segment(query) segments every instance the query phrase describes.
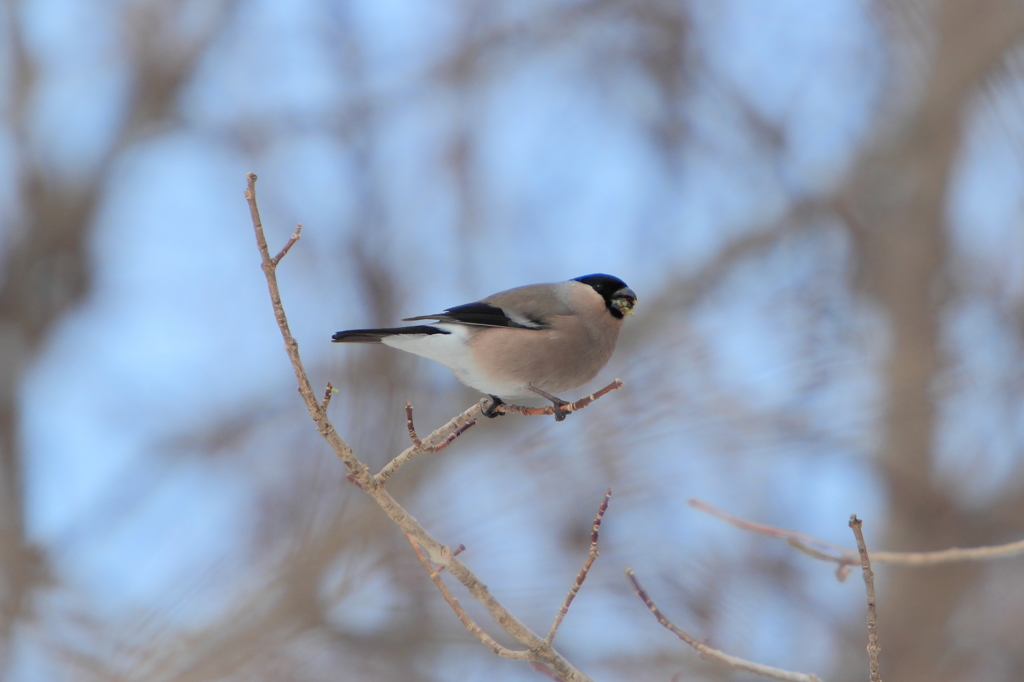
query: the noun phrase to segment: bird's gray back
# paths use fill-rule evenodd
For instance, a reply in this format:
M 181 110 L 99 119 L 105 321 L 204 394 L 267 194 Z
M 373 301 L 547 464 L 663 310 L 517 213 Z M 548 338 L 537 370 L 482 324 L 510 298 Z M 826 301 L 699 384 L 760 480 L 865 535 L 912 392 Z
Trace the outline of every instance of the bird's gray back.
M 559 282 L 559 283 L 527 285 L 500 292 L 484 298 L 481 302 L 502 308 L 508 313 L 540 322 L 551 316 L 562 316 L 573 315 L 578 312 L 571 306 L 569 293 L 572 284 L 580 284 L 573 282 Z

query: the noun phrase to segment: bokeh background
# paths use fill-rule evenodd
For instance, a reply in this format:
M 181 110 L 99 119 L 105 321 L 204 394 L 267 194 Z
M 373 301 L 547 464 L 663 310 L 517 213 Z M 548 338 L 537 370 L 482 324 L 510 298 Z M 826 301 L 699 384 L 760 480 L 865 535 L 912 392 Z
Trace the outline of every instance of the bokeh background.
M 746 517 L 853 545 L 847 519 L 857 512 L 872 548 L 916 551 L 997 543 L 1024 538 L 1024 6 L 1014 0 L 675 1 L 657 0 L 7 0 L 0 11 L 0 678 L 17 682 L 60 680 L 180 681 L 233 680 L 540 680 L 528 665 L 495 658 L 463 629 L 421 569 L 404 538 L 353 485 L 306 416 L 274 323 L 243 196 L 245 172 L 254 170 L 272 250 L 302 221 L 303 237 L 279 268 L 285 304 L 315 384 L 340 387 L 330 411 L 339 431 L 375 470 L 407 444 L 402 403 L 412 400 L 424 433 L 477 400 L 442 368 L 384 348 L 331 347 L 331 332 L 435 311 L 517 285 L 607 271 L 627 281 L 641 299 L 598 386 L 619 375 L 627 386 L 565 422 L 513 416 L 480 424 L 440 455 L 417 457 L 388 487 L 440 541 L 468 546 L 463 557 L 505 605 L 543 633 L 585 558 L 591 520 L 606 487 L 614 489 L 596 564 L 555 643 L 577 667 L 599 680 L 748 679 L 701 660 L 652 619 L 622 575 L 630 564 L 668 615 L 695 636 L 736 655 L 838 681 L 866 679 L 863 584 L 770 539 L 746 534 L 686 506 L 692 496 Z M 903 682 L 1024 680 L 1024 559 L 921 569 L 877 567 L 883 676 Z M 500 631 L 463 598 L 491 633 Z

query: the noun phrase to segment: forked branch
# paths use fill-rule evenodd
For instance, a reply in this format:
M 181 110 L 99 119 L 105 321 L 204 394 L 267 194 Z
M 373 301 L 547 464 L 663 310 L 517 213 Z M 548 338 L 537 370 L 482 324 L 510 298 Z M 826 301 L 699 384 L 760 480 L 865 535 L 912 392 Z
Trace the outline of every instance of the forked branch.
M 424 445 L 417 435 L 414 424 L 413 417 L 413 407 L 407 400 L 406 405 L 406 413 L 407 429 L 414 448 L 420 451 L 430 453 L 435 453 L 443 449 L 452 443 L 455 439 L 477 423 L 476 418 L 471 418 L 453 431 L 445 438 L 436 445 Z
M 453 610 L 466 629 L 496 654 L 504 658 L 515 660 L 532 660 L 530 652 L 525 650 L 512 650 L 500 644 L 487 634 L 469 615 L 450 591 L 440 576 L 443 566 L 433 567 L 429 559 L 411 535 L 406 535 L 420 562 L 424 567 L 446 601 Z M 454 557 L 455 552 L 450 552 L 447 547 L 443 547 L 441 551 Z
M 395 457 L 374 476 L 375 483 L 381 486 L 407 462 L 421 452 L 435 452 L 446 447 L 457 437 L 477 423 L 476 416 L 481 413 L 481 403 L 475 404 L 434 431 L 424 439 L 420 440 L 416 433 L 412 418 L 412 406 L 407 401 L 406 406 L 407 428 L 413 444 Z
M 610 487 L 606 492 L 603 500 L 599 507 L 592 526 L 591 543 L 587 558 L 577 577 L 569 591 L 561 607 L 555 617 L 544 641 L 548 646 L 552 643 L 559 627 L 569 608 L 582 586 L 593 563 L 599 555 L 597 547 L 600 526 L 607 508 L 612 492 Z

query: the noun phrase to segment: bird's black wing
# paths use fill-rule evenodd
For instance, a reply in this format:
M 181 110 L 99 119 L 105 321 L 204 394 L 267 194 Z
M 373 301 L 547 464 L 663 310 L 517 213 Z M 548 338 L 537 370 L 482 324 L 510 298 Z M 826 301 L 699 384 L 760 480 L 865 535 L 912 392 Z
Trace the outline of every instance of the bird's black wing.
M 407 327 L 370 329 L 362 329 L 339 331 L 332 336 L 333 342 L 346 343 L 381 343 L 384 338 L 401 335 L 418 335 L 449 334 L 450 332 L 428 325 L 420 325 Z
M 432 320 L 477 326 L 498 327 L 507 327 L 527 329 L 542 329 L 550 326 L 539 321 L 525 317 L 517 320 L 510 317 L 503 308 L 480 302 L 475 302 L 450 308 L 441 314 L 404 318 L 403 321 Z

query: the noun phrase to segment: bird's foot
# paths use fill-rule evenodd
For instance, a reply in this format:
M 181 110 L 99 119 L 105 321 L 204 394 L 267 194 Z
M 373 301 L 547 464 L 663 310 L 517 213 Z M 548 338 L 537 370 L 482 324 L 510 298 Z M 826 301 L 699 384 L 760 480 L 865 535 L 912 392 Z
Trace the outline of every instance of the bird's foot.
M 553 400 L 554 417 L 556 421 L 562 421 L 572 412 L 564 408 L 572 404 L 570 402 L 558 399 Z
M 530 385 L 527 389 L 551 401 L 553 405 L 553 415 L 556 421 L 563 421 L 572 411 L 564 408 L 573 404 L 547 392 Z
M 485 409 L 480 413 L 489 418 L 494 418 L 500 416 L 502 416 L 506 413 L 502 411 L 497 411 L 498 406 L 506 404 L 498 397 L 493 395 L 489 395 L 493 402 Z

